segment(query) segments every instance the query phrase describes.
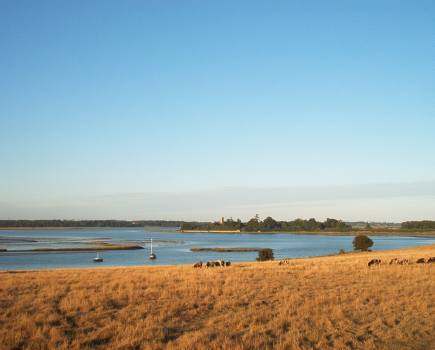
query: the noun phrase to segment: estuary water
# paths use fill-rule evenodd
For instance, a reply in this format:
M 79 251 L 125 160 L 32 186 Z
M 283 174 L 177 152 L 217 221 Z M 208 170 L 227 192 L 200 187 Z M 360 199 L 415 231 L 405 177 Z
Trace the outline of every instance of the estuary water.
M 325 255 L 338 252 L 341 248 L 347 251 L 352 250 L 352 244 L 353 236 L 339 236 L 288 234 L 224 234 L 202 233 L 178 233 L 175 228 L 152 229 L 124 228 L 122 229 L 46 229 L 24 230 L 0 230 L 0 250 L 6 248 L 6 252 L 0 252 L 0 270 L 40 269 L 72 267 L 92 267 L 158 265 L 189 264 L 200 260 L 204 261 L 220 259 L 234 261 L 254 261 L 257 256 L 257 252 L 231 252 L 227 253 L 211 252 L 191 252 L 190 248 L 237 248 L 272 248 L 276 259 Z M 104 242 L 114 244 L 132 244 L 142 246 L 146 249 L 131 250 L 100 251 L 100 256 L 104 257 L 104 262 L 96 264 L 92 259 L 96 255 L 95 251 L 66 252 L 38 252 L 33 249 L 88 247 L 94 247 L 96 242 Z M 374 245 L 373 250 L 393 249 L 431 244 L 435 244 L 435 238 L 380 236 L 373 236 Z M 150 241 L 152 237 L 153 246 L 157 259 L 153 261 L 148 260 Z

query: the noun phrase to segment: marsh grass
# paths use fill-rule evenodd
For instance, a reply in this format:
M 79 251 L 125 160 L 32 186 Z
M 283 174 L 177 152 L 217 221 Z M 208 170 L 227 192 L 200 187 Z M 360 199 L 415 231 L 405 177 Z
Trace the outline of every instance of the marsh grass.
M 420 257 L 435 256 L 435 246 L 395 251 L 350 254 L 328 257 L 290 260 L 288 265 L 279 266 L 278 262 L 242 263 L 223 269 L 194 269 L 190 266 L 81 269 L 0 273 L 0 349 L 296 349 L 435 349 L 434 327 L 435 323 L 435 264 L 413 264 L 404 266 L 383 264 L 374 268 L 367 268 L 367 260 L 380 257 L 385 262 L 394 257 L 407 258 L 413 261 Z

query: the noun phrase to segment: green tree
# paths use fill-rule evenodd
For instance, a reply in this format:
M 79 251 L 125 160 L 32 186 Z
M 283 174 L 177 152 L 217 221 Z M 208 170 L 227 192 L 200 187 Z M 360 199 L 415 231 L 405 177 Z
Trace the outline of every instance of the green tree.
M 305 225 L 305 229 L 308 230 L 314 230 L 319 229 L 319 224 L 314 218 L 310 218 L 306 223 Z
M 262 226 L 267 230 L 271 230 L 279 228 L 279 223 L 273 219 L 273 218 L 269 216 L 262 222 Z
M 244 230 L 245 231 L 252 232 L 256 232 L 260 229 L 259 218 L 257 213 L 254 218 L 250 219 L 246 224 Z
M 422 221 L 411 221 L 403 222 L 400 226 L 404 229 L 435 229 L 435 221 L 428 220 L 424 220 Z
M 354 248 L 354 250 L 366 251 L 371 247 L 373 246 L 373 242 L 368 236 L 364 235 L 359 235 L 355 237 L 352 243 Z

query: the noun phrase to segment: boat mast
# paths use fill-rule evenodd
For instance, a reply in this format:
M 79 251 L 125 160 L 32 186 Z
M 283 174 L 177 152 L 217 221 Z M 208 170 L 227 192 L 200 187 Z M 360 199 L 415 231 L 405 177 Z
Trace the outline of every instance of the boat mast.
M 150 252 L 149 259 L 152 260 L 156 259 L 156 255 L 153 252 L 153 246 L 152 244 L 153 242 L 151 237 L 150 242 Z

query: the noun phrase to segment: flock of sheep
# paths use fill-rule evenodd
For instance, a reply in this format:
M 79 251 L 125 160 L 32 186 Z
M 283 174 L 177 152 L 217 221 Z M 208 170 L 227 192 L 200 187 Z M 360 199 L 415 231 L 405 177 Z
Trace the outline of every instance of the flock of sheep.
M 407 259 L 402 259 L 394 258 L 390 260 L 389 264 L 391 265 L 395 264 L 402 265 L 408 265 L 412 262 Z M 427 259 L 423 258 L 416 259 L 416 263 L 418 264 L 431 263 L 435 263 L 435 257 L 431 257 Z M 379 265 L 382 263 L 381 259 L 373 259 L 368 262 L 368 267 L 375 265 Z
M 201 261 L 198 262 L 193 265 L 194 268 L 202 268 L 203 266 L 208 268 L 213 267 L 227 267 L 231 265 L 231 261 L 217 260 L 215 261 L 209 261 L 206 263 L 204 263 Z
M 231 261 L 217 260 L 215 261 L 209 261 L 204 264 L 201 260 L 193 265 L 194 268 L 200 268 L 204 267 L 208 268 L 213 267 L 226 267 L 231 266 Z M 408 265 L 413 262 L 408 259 L 404 259 L 392 258 L 389 263 L 391 265 L 395 264 L 402 265 Z M 420 258 L 416 260 L 417 265 L 418 264 L 431 263 L 435 263 L 435 257 L 431 257 L 426 259 L 424 258 Z M 368 262 L 368 267 L 376 265 L 380 265 L 382 263 L 381 259 L 373 259 Z M 290 259 L 280 260 L 279 265 L 287 265 L 290 263 Z

